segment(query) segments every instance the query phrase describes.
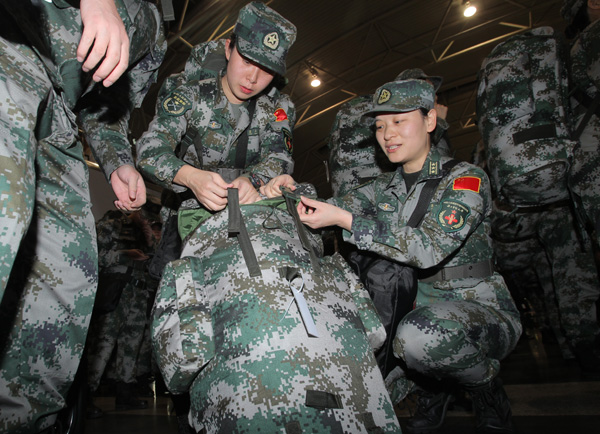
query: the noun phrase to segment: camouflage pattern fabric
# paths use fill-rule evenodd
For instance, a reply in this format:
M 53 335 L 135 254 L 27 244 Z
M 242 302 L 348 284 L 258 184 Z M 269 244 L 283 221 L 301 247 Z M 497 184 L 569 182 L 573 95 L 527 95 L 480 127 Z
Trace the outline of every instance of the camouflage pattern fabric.
M 491 260 L 493 252 L 490 237 L 489 217 L 492 205 L 489 181 L 482 169 L 467 163 L 459 163 L 439 183 L 421 225 L 416 228 L 407 227 L 407 223 L 415 208 L 422 188 L 427 179 L 441 176 L 440 165 L 449 159 L 440 155 L 436 148 L 432 148 L 416 183 L 407 191 L 400 167 L 395 173 L 383 174 L 373 182 L 356 189 L 342 198 L 334 198 L 327 200 L 353 213 L 352 232 L 344 231 L 344 239 L 361 249 L 370 251 L 399 262 L 419 268 L 425 277 L 442 268 L 473 264 Z M 501 276 L 497 272 L 485 277 L 460 278 L 449 280 L 419 281 L 415 309 L 400 322 L 394 342 L 394 352 L 407 363 L 409 368 L 438 377 L 449 377 L 468 385 L 482 384 L 497 374 L 500 360 L 514 348 L 521 333 L 519 314 Z
M 590 118 L 579 139 L 580 143 L 574 150 L 573 161 L 570 172 L 569 185 L 576 198 L 577 209 L 587 227 L 595 232 L 593 237 L 595 242 L 600 246 L 600 117 L 596 114 Z M 600 91 L 600 21 L 596 21 L 588 26 L 578 37 L 571 49 L 571 76 L 573 85 L 590 98 L 596 97 Z M 571 97 L 571 101 L 576 118 L 577 126 L 585 114 L 586 108 L 575 99 Z
M 569 115 L 567 70 L 564 60 L 567 55 L 564 42 L 551 27 L 539 27 L 512 37 L 496 46 L 483 62 L 479 74 L 479 85 L 476 104 L 478 125 L 485 147 L 492 188 L 500 199 L 514 206 L 535 206 L 568 199 L 567 174 L 570 159 L 575 142 L 571 138 L 571 127 Z
M 281 76 L 285 76 L 287 54 L 296 37 L 296 27 L 290 22 L 275 11 L 261 2 L 251 2 L 242 8 L 239 12 L 234 32 L 238 36 L 236 43 L 239 52 L 244 56 L 256 62 L 267 69 Z
M 508 241 L 515 239 L 531 237 L 537 241 L 532 247 L 529 256 L 534 256 L 536 252 L 543 251 L 549 262 L 553 287 L 559 315 L 558 323 L 563 331 L 569 345 L 573 347 L 582 341 L 592 342 L 596 335 L 600 334 L 596 313 L 596 302 L 600 296 L 600 285 L 590 242 L 583 244 L 578 235 L 573 213 L 568 205 L 551 207 L 544 211 L 534 212 L 511 212 L 496 208 L 494 212 L 493 225 L 495 238 Z
M 4 433 L 23 433 L 38 432 L 54 422 L 56 412 L 65 406 L 65 396 L 72 382 L 81 357 L 91 315 L 97 281 L 97 253 L 94 223 L 90 203 L 87 166 L 84 161 L 82 145 L 77 141 L 77 125 L 73 107 L 84 93 L 87 101 L 80 115 L 81 124 L 107 176 L 118 166 L 132 161 L 127 135 L 127 105 L 118 113 L 102 105 L 111 99 L 100 99 L 90 74 L 83 72 L 75 54 L 81 34 L 80 11 L 61 2 L 60 8 L 49 2 L 20 3 L 12 9 L 20 11 L 15 18 L 4 9 L 14 6 L 4 1 L 1 7 L 3 33 L 0 43 L 0 205 L 5 211 L 0 216 L 0 267 L 1 295 L 8 314 L 3 311 L 1 328 L 6 339 L 0 364 L 0 431 Z M 153 82 L 166 48 L 160 17 L 155 7 L 146 2 L 126 1 L 116 3 L 131 38 L 130 61 L 135 64 L 108 94 L 116 93 L 131 106 L 139 105 L 148 86 Z M 106 112 L 122 116 L 108 123 L 97 119 Z M 41 40 L 33 49 L 24 39 Z M 130 91 L 124 92 L 125 83 Z
M 124 252 L 135 248 L 151 254 L 152 247 L 148 246 L 141 228 L 130 218 L 117 211 L 109 211 L 97 224 L 99 263 L 100 269 L 118 275 L 120 271 L 132 270 L 129 281 L 125 283 L 117 308 L 111 312 L 93 316 L 87 345 L 88 383 L 90 390 L 96 391 L 111 355 L 115 351 L 115 369 L 117 380 L 126 383 L 134 383 L 137 375 L 137 362 L 147 320 L 147 309 L 150 293 L 146 288 L 146 261 L 136 261 Z
M 392 171 L 395 167 L 388 160 L 376 141 L 371 122 L 362 119 L 363 113 L 371 106 L 372 95 L 358 97 L 344 104 L 338 112 L 331 130 L 328 143 L 329 149 L 329 168 L 331 175 L 331 184 L 334 196 L 342 196 L 353 188 L 370 180 L 382 173 Z
M 291 131 L 295 122 L 295 108 L 289 97 L 272 88 L 269 93 L 258 98 L 253 118 L 249 118 L 247 102 L 240 106 L 241 116 L 236 120 L 233 109 L 223 92 L 220 78 L 184 83 L 158 101 L 156 115 L 148 130 L 137 143 L 139 169 L 154 182 L 179 193 L 187 189 L 172 182 L 179 169 L 186 164 L 211 171 L 224 167 L 234 168 L 237 140 L 244 130 L 248 127 L 248 143 L 246 165 L 247 176 L 256 177 L 266 183 L 273 177 L 283 173 L 291 173 L 293 168 Z M 196 146 L 189 146 L 181 158 L 177 156 L 175 150 L 191 126 L 197 130 L 196 140 L 202 144 L 202 155 L 198 155 Z M 182 209 L 198 208 L 199 204 L 195 199 L 188 199 L 180 205 Z
M 266 200 L 240 207 L 262 275 L 251 278 L 237 239 L 229 236 L 227 210 L 215 214 L 198 227 L 185 243 L 181 259 L 170 263 L 165 269 L 154 311 L 153 341 L 156 356 L 167 385 L 175 392 L 190 388 L 191 400 L 190 420 L 196 431 L 248 433 L 263 431 L 359 433 L 374 432 L 401 432 L 372 350 L 382 344 L 385 334 L 368 294 L 340 256 L 319 258 L 321 274 L 317 274 L 311 265 L 308 252 L 303 248 L 291 216 L 278 201 Z M 309 336 L 290 286 L 301 289 L 319 337 Z M 310 244 L 320 253 L 322 248 L 320 240 L 309 232 Z

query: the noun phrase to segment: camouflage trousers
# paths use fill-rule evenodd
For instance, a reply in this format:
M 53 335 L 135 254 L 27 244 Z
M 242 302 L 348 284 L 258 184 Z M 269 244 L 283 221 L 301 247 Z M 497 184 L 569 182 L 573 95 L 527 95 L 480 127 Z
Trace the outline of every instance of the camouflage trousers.
M 65 397 L 76 373 L 87 334 L 97 283 L 97 251 L 95 239 L 95 227 L 90 204 L 87 167 L 83 159 L 82 147 L 75 139 L 74 123 L 67 116 L 39 61 L 27 46 L 18 46 L 0 38 L 0 221 L 0 270 L 2 309 L 0 329 L 2 334 L 2 356 L 0 360 L 0 433 L 36 433 L 54 422 L 56 412 L 65 406 Z M 42 140 L 36 140 L 34 132 L 38 123 L 38 108 L 44 103 L 54 132 Z
M 120 382 L 131 383 L 136 382 L 138 358 L 143 341 L 147 320 L 147 306 L 149 294 L 145 289 L 143 283 L 137 279 L 125 286 L 117 307 L 114 311 L 93 317 L 89 335 L 87 351 L 88 365 L 88 386 L 93 392 L 97 389 L 111 356 L 115 351 L 115 379 Z
M 549 264 L 554 293 L 561 329 L 568 343 L 573 346 L 582 341 L 591 341 L 600 331 L 597 320 L 596 309 L 596 302 L 600 296 L 600 284 L 598 280 L 598 272 L 589 242 L 582 241 L 577 232 L 572 210 L 567 206 L 561 206 L 534 213 L 518 213 L 504 216 L 502 228 L 517 227 L 521 230 L 515 234 L 503 232 L 494 224 L 494 238 L 510 239 L 512 235 L 519 237 L 532 236 L 536 241 L 531 254 L 534 255 L 536 251 L 543 251 Z M 546 301 L 552 310 L 550 299 Z M 542 274 L 544 269 L 538 269 Z
M 403 360 L 408 368 L 426 376 L 440 379 L 452 379 L 462 386 L 474 386 L 483 384 L 491 380 L 498 374 L 501 360 L 507 356 L 515 347 L 521 332 L 520 320 L 507 313 L 477 302 L 461 300 L 459 301 L 443 301 L 419 307 L 407 314 L 401 321 L 397 329 L 394 341 L 394 354 Z
M 580 138 L 580 145 L 574 150 L 573 161 L 571 169 L 569 182 L 571 190 L 575 197 L 578 211 L 584 223 L 588 228 L 594 232 L 593 238 L 598 247 L 600 244 L 600 118 L 596 116 L 592 116 L 582 134 Z

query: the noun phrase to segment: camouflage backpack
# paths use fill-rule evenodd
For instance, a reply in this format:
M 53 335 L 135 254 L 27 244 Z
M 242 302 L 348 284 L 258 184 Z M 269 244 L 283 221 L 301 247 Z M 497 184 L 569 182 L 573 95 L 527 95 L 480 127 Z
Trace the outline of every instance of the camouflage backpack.
M 569 122 L 568 77 L 566 58 L 568 49 L 561 36 L 550 27 L 539 27 L 512 37 L 496 46 L 483 62 L 478 77 L 479 83 L 476 108 L 479 128 L 484 144 L 491 183 L 497 197 L 515 207 L 522 207 L 544 205 L 568 199 L 567 176 L 570 159 L 575 142 L 572 138 L 571 126 Z
M 197 431 L 214 432 L 364 432 L 401 432 L 373 352 L 385 340 L 385 333 L 368 293 L 339 254 L 323 257 L 320 237 L 311 232 L 298 230 L 297 217 L 286 202 L 291 196 L 285 198 L 266 200 L 238 207 L 259 273 L 254 273 L 239 237 L 232 236 L 232 222 L 236 213 L 226 210 L 211 215 L 185 239 L 181 259 L 169 263 L 165 269 L 153 311 L 153 346 L 156 359 L 166 384 L 172 392 L 179 393 L 189 390 L 191 398 L 190 422 Z

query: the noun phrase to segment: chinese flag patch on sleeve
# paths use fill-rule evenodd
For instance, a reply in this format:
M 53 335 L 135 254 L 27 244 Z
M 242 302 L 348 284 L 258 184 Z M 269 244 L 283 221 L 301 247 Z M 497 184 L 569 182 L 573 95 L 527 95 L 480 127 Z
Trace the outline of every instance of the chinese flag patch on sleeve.
M 481 179 L 477 177 L 461 177 L 453 180 L 453 190 L 468 190 L 473 191 L 477 193 L 480 191 Z

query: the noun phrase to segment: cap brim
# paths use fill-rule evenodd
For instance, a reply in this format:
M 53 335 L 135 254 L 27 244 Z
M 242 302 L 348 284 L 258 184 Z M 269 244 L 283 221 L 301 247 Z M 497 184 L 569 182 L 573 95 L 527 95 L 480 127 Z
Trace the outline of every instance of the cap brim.
M 262 67 L 270 71 L 275 74 L 283 76 L 285 75 L 285 66 L 274 64 L 276 63 L 265 62 L 265 59 L 255 54 L 256 47 L 255 45 L 238 36 L 237 35 L 236 42 L 236 46 L 239 53 L 243 56 L 255 62 Z

